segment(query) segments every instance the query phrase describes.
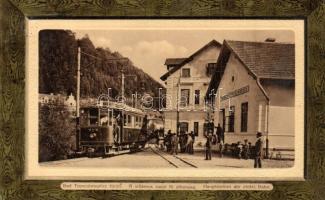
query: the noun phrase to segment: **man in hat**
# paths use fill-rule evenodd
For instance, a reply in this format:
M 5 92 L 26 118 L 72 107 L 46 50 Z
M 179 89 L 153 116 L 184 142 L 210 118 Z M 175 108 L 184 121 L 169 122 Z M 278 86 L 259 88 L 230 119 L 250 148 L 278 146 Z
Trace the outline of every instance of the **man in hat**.
M 257 132 L 256 136 L 257 138 L 257 140 L 255 144 L 255 155 L 254 168 L 262 168 L 261 160 L 263 155 L 263 145 L 262 134 L 261 132 Z

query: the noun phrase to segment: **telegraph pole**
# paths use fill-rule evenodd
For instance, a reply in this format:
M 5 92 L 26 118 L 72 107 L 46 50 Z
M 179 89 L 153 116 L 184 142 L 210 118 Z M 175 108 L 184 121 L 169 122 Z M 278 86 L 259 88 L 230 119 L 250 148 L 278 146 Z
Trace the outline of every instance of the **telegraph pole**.
M 180 127 L 179 120 L 179 97 L 180 81 L 180 77 L 178 78 L 177 87 L 177 99 L 176 103 L 177 109 L 176 115 L 177 113 L 176 118 L 176 129 L 177 127 L 176 131 L 177 137 L 179 134 L 179 125 Z
M 124 105 L 124 95 L 125 91 L 124 93 L 125 84 L 125 80 L 123 79 L 125 79 L 124 70 L 121 71 L 122 75 L 122 81 L 121 85 L 122 89 L 121 87 L 122 102 Z
M 80 146 L 80 65 L 81 55 L 80 48 L 79 44 L 78 44 L 77 69 L 77 84 L 76 101 L 76 147 L 77 151 L 79 150 Z
M 121 73 L 121 90 L 122 102 L 123 106 L 122 104 L 123 107 L 123 109 L 125 105 L 123 104 L 125 103 L 124 100 L 124 86 L 125 82 L 124 81 L 125 77 L 124 75 L 124 71 L 122 68 Z M 126 119 L 124 119 L 124 112 L 122 108 L 121 114 L 121 118 L 122 126 L 123 128 Z M 122 140 L 124 134 L 124 130 L 122 127 L 121 129 L 119 141 L 123 141 Z
M 266 113 L 267 111 L 266 116 L 267 120 L 266 121 L 267 125 L 266 123 L 266 158 L 269 159 L 269 137 L 268 139 L 269 133 L 269 114 L 270 110 L 269 112 L 270 106 L 270 100 L 268 99 L 266 107 Z

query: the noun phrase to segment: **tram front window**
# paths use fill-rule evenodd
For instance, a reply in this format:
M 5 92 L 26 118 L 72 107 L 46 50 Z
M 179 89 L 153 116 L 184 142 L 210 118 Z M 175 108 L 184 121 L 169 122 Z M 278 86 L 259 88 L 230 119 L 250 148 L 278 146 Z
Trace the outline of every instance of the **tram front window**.
M 100 113 L 100 125 L 103 126 L 107 126 L 109 121 L 109 117 L 108 112 L 107 110 L 101 110 Z
M 98 125 L 98 109 L 96 108 L 91 108 L 93 109 L 89 109 L 89 119 L 90 125 Z
M 112 120 L 113 116 L 113 115 L 112 111 L 109 111 L 109 125 L 112 126 L 113 118 Z

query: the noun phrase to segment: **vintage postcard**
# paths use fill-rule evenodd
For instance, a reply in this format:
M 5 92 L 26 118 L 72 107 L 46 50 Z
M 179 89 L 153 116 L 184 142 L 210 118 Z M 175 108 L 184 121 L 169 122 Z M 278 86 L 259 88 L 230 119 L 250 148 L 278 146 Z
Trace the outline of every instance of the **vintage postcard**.
M 304 20 L 140 20 L 112 20 L 27 20 L 26 121 L 26 179 L 119 180 L 265 180 L 304 180 L 304 59 Z

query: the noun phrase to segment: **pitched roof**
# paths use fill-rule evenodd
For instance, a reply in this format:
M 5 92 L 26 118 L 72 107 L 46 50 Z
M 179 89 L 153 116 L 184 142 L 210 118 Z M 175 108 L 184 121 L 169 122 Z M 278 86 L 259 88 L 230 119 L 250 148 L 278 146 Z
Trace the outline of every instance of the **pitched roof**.
M 218 41 L 214 40 L 211 41 L 195 52 L 190 56 L 182 61 L 178 65 L 167 72 L 162 76 L 159 78 L 164 81 L 171 75 L 179 69 L 184 65 L 192 60 L 193 60 L 194 57 L 202 52 L 208 48 L 208 47 L 213 46 L 221 47 L 222 46 Z M 165 66 L 166 64 L 166 63 L 168 59 L 166 59 Z
M 165 65 L 179 65 L 187 59 L 188 58 L 167 58 L 165 62 Z
M 225 41 L 231 49 L 239 58 L 251 71 L 255 75 L 260 78 L 288 79 L 295 79 L 295 45 L 286 43 L 266 42 L 255 42 L 235 41 L 227 40 Z
M 270 79 L 295 80 L 295 45 L 287 43 L 265 42 L 257 42 L 239 41 L 225 40 L 218 58 L 217 65 L 217 69 L 215 73 L 212 77 L 207 93 L 208 95 L 212 89 L 218 88 L 220 82 L 224 72 L 227 63 L 231 53 L 233 53 L 239 60 L 248 70 L 250 74 L 256 78 L 265 79 Z

